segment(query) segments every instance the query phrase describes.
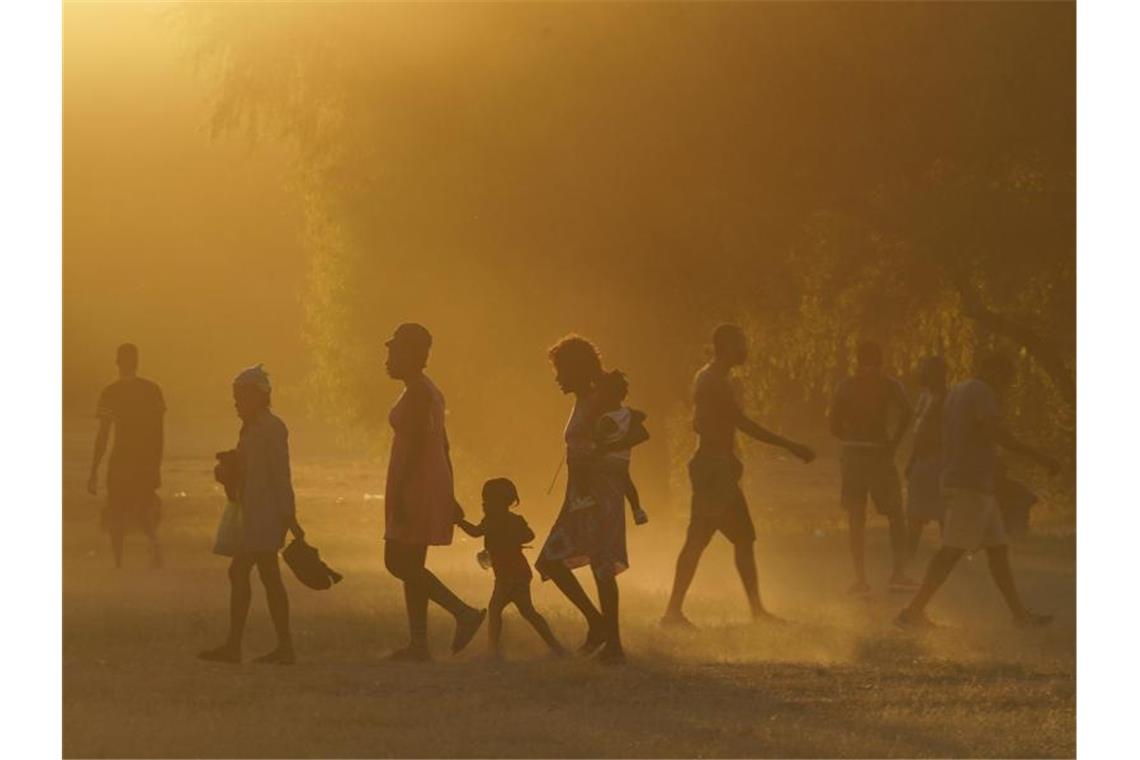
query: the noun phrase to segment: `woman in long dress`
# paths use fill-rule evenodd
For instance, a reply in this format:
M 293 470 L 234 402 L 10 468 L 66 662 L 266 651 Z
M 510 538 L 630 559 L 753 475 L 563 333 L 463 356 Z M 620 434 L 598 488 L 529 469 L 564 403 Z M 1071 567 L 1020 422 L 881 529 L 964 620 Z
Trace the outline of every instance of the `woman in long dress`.
M 386 366 L 389 376 L 402 381 L 406 387 L 388 416 L 394 433 L 389 462 L 385 496 L 385 564 L 390 573 L 403 582 L 410 635 L 410 644 L 392 654 L 392 659 L 418 661 L 430 660 L 427 638 L 427 601 L 432 600 L 455 616 L 456 627 L 451 649 L 454 654 L 470 643 L 487 612 L 467 605 L 424 566 L 428 547 L 451 544 L 454 524 L 463 515 L 454 497 L 452 469 L 444 420 L 444 396 L 424 372 L 432 339 L 426 328 L 416 323 L 401 324 L 386 344 L 388 351 Z
M 594 433 L 599 411 L 593 397 L 594 386 L 604 373 L 596 347 L 584 338 L 569 335 L 550 349 L 549 357 L 556 373 L 556 381 L 564 393 L 574 394 L 575 403 L 564 432 L 568 476 L 566 492 L 561 509 L 536 562 L 536 568 L 544 581 L 550 579 L 583 614 L 589 627 L 586 640 L 579 650 L 586 655 L 602 648 L 599 657 L 605 662 L 621 662 L 624 658 L 619 627 L 617 575 L 629 567 L 625 534 L 625 469 L 608 458 L 600 456 L 594 444 Z M 596 608 L 571 570 L 589 564 L 597 586 L 600 609 Z M 640 425 L 622 445 L 634 445 L 648 437 Z

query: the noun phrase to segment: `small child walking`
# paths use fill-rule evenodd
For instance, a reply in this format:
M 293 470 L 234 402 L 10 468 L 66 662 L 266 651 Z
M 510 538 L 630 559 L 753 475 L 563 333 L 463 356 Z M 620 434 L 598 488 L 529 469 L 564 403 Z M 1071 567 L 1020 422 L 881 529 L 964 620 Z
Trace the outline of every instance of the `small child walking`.
M 648 517 L 642 507 L 638 491 L 629 473 L 631 430 L 641 432 L 637 442 L 643 442 L 648 436 L 644 431 L 645 414 L 624 405 L 628 390 L 628 383 L 623 372 L 615 370 L 604 374 L 598 381 L 595 388 L 595 399 L 599 413 L 595 431 L 595 444 L 600 455 L 625 465 L 625 492 L 636 526 L 648 523 Z
M 491 653 L 499 656 L 503 612 L 506 606 L 513 603 L 524 618 L 529 622 L 555 655 L 562 656 L 566 651 L 553 634 L 547 622 L 533 606 L 530 590 L 532 571 L 522 552 L 523 545 L 534 539 L 535 535 L 523 517 L 511 511 L 511 507 L 520 502 L 514 482 L 504 478 L 495 478 L 485 482 L 482 491 L 484 517 L 477 525 L 462 518 L 456 524 L 471 537 L 484 537 L 485 549 L 480 558 L 487 554 L 496 579 L 488 609 L 488 625 Z

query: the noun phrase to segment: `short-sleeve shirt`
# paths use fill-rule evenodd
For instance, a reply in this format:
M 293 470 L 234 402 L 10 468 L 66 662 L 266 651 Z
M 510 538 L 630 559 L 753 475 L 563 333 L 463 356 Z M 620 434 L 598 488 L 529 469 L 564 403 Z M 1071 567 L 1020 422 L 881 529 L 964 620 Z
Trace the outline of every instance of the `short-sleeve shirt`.
M 942 485 L 985 493 L 993 493 L 998 460 L 996 444 L 982 426 L 988 420 L 996 422 L 1000 417 L 1000 404 L 997 395 L 989 385 L 978 379 L 970 379 L 956 386 L 948 393 L 943 410 L 943 456 Z
M 163 417 L 166 408 L 161 390 L 154 382 L 139 377 L 127 377 L 120 379 L 106 387 L 99 396 L 96 413 L 99 419 L 112 422 L 114 434 L 113 444 L 108 466 L 108 489 L 114 489 L 121 487 L 157 488 L 160 482 L 160 470 L 163 446 Z
M 694 410 L 693 426 L 700 439 L 699 449 L 717 453 L 733 453 L 735 449 L 735 434 L 739 407 L 740 391 L 738 382 L 728 373 L 709 364 L 697 372 L 693 386 Z
M 839 437 L 846 443 L 884 445 L 889 444 L 888 425 L 892 414 L 907 415 L 911 410 L 905 389 L 897 380 L 878 374 L 860 374 L 844 379 L 838 386 L 834 394 L 832 414 L 837 423 Z
M 528 562 L 522 552 L 522 545 L 534 539 L 534 534 L 522 516 L 512 512 L 496 515 L 486 515 L 481 523 L 484 531 L 484 544 L 489 555 L 496 579 L 528 580 L 533 576 Z

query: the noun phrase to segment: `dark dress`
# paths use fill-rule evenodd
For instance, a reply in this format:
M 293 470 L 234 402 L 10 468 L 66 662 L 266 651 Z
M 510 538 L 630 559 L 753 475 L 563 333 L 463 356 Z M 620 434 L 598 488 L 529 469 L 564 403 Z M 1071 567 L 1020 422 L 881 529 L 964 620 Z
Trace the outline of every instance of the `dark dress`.
M 601 575 L 615 575 L 629 568 L 626 544 L 624 506 L 627 463 L 595 455 L 593 436 L 598 416 L 587 400 L 577 399 L 564 431 L 567 453 L 567 467 L 575 474 L 568 478 L 567 489 L 561 509 L 540 554 L 542 559 L 562 562 L 571 569 L 589 564 L 595 573 Z M 574 493 L 575 482 L 582 484 L 582 493 Z

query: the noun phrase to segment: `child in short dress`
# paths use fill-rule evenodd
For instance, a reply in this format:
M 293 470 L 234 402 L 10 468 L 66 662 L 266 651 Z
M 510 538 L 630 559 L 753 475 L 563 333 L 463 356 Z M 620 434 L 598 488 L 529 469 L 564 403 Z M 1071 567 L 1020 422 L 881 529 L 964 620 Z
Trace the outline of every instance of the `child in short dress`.
M 615 370 L 604 374 L 595 387 L 595 398 L 599 414 L 595 430 L 595 444 L 600 455 L 625 465 L 625 494 L 630 505 L 635 524 L 642 525 L 648 522 L 648 516 L 642 508 L 638 491 L 629 473 L 631 454 L 630 448 L 613 448 L 627 438 L 631 428 L 642 426 L 647 416 L 642 412 L 623 405 L 628 392 L 628 383 L 622 372 Z
M 520 502 L 514 483 L 507 478 L 494 478 L 485 483 L 482 490 L 484 517 L 477 525 L 461 518 L 456 524 L 471 537 L 484 537 L 485 551 L 480 554 L 481 565 L 486 554 L 496 578 L 488 610 L 488 624 L 491 653 L 499 656 L 503 612 L 506 606 L 513 603 L 521 614 L 534 628 L 555 655 L 561 656 L 566 652 L 553 634 L 547 622 L 535 608 L 531 599 L 530 584 L 533 575 L 529 564 L 522 553 L 523 545 L 534 539 L 535 535 L 521 515 L 511 512 L 511 507 Z

